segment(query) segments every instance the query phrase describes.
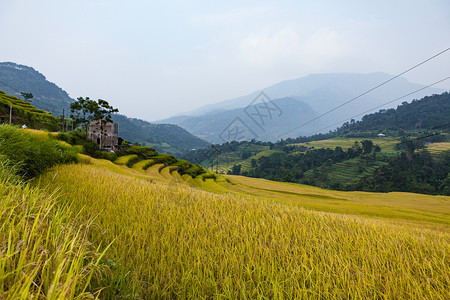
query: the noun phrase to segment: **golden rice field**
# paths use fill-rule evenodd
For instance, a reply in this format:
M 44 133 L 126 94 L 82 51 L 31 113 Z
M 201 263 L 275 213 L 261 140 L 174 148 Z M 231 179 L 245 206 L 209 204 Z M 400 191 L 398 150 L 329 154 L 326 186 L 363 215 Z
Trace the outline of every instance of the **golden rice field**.
M 85 164 L 58 166 L 47 172 L 35 184 L 48 193 L 58 193 L 60 201 L 57 205 L 64 205 L 83 222 L 93 220 L 86 237 L 100 252 L 111 244 L 100 264 L 110 270 L 99 277 L 96 286 L 103 287 L 100 297 L 107 299 L 209 298 L 214 299 L 276 299 L 323 298 L 327 299 L 370 298 L 401 299 L 447 299 L 450 288 L 450 234 L 448 230 L 450 198 L 401 193 L 383 194 L 354 192 L 350 193 L 329 191 L 292 184 L 284 184 L 240 177 L 221 178 L 220 180 L 179 177 L 172 171 L 155 165 L 144 171 L 84 157 Z M 167 180 L 171 173 L 176 180 Z
M 438 154 L 441 152 L 450 150 L 450 142 L 442 142 L 438 143 L 433 143 L 426 146 L 426 148 L 430 153 L 434 154 Z
M 92 299 L 99 295 L 100 290 L 93 287 L 98 278 L 102 276 L 104 269 L 101 265 L 102 254 L 97 247 L 108 248 L 99 242 L 95 248 L 87 239 L 87 235 L 93 220 L 86 217 L 80 218 L 71 210 L 54 194 L 47 194 L 37 188 L 24 184 L 18 184 L 10 180 L 9 176 L 2 173 L 0 179 L 0 299 L 74 299 Z M 0 171 L 3 171 L 0 164 Z

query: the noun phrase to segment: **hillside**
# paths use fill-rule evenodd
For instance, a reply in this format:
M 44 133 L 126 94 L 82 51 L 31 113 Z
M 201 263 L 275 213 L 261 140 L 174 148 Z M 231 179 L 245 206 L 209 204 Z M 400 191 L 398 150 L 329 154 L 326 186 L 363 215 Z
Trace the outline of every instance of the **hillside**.
M 450 94 L 446 91 L 445 93 L 427 96 L 419 100 L 414 100 L 410 103 L 404 102 L 395 109 L 384 109 L 372 114 L 366 115 L 359 121 L 344 124 L 335 132 L 339 135 L 354 134 L 369 134 L 375 132 L 379 132 L 392 133 L 398 135 L 399 132 L 419 130 L 428 130 L 437 129 L 442 130 L 450 128 Z
M 178 126 L 170 124 L 154 124 L 139 119 L 129 118 L 123 115 L 116 114 L 112 116 L 112 119 L 119 124 L 119 136 L 126 140 L 140 143 L 145 146 L 149 146 L 154 147 L 157 151 L 172 154 L 178 154 L 195 149 L 206 147 L 210 144 L 194 136 L 184 129 Z
M 10 62 L 0 62 L 0 90 L 6 91 L 5 93 L 19 97 L 21 96 L 20 92 L 25 92 L 33 94 L 32 102 L 35 107 L 49 112 L 58 117 L 62 114 L 62 110 L 65 109 L 66 113 L 70 110 L 70 103 L 73 101 L 66 92 L 55 84 L 47 80 L 45 76 L 31 67 Z
M 5 94 L 4 92 L 0 90 L 0 124 L 8 124 L 10 115 L 10 108 L 12 105 L 11 124 L 22 126 L 25 125 L 30 128 L 40 129 L 44 129 L 52 131 L 56 131 L 59 130 L 59 126 L 58 121 L 54 116 L 47 112 L 36 108 L 28 102 L 22 100 L 13 96 Z
M 12 155 L 22 139 L 33 140 L 20 147 L 23 154 L 34 155 L 21 169 L 44 168 L 56 162 L 50 158 L 60 154 L 73 158 L 73 151 L 47 140 L 40 141 L 19 130 L 0 126 L 0 137 L 15 132 L 16 138 L 7 144 L 0 144 L 0 185 L 2 220 L 0 231 L 0 275 L 3 280 L 0 289 L 1 298 L 93 298 L 190 298 L 315 298 L 318 294 L 325 298 L 393 298 L 397 299 L 424 298 L 445 298 L 447 294 L 450 250 L 449 217 L 450 197 L 400 193 L 385 194 L 331 191 L 307 186 L 234 176 L 220 176 L 209 173 L 192 177 L 187 174 L 181 175 L 177 166 L 154 162 L 146 168 L 148 162 L 125 157 L 114 163 L 80 155 L 81 164 L 56 165 L 31 183 L 21 183 L 5 159 L 21 159 Z M 46 149 L 37 160 L 35 147 Z
M 275 143 L 254 142 L 227 143 L 183 154 L 182 157 L 209 169 L 212 165 L 217 172 L 283 181 L 301 183 L 338 190 L 393 191 L 404 191 L 435 194 L 448 194 L 450 190 L 449 167 L 450 136 L 448 132 L 450 121 L 450 95 L 446 92 L 399 105 L 396 109 L 382 110 L 376 113 L 364 116 L 361 121 L 347 122 L 333 132 L 307 137 L 292 138 Z M 378 137 L 378 133 L 384 133 L 387 137 Z
M 283 118 L 262 130 L 252 128 L 258 136 L 268 136 L 265 140 L 276 141 L 282 138 L 296 137 L 300 135 L 309 135 L 319 132 L 326 132 L 337 127 L 336 122 L 342 120 L 349 119 L 362 112 L 367 111 L 394 99 L 410 93 L 424 87 L 423 85 L 412 83 L 403 78 L 399 78 L 350 103 L 344 107 L 330 113 L 309 125 L 288 133 L 288 131 L 332 109 L 389 79 L 392 75 L 380 73 L 360 74 L 345 73 L 327 74 L 315 74 L 296 79 L 283 81 L 277 84 L 261 89 L 272 99 L 278 99 L 288 97 L 293 98 L 299 101 L 297 111 L 303 109 L 302 106 L 308 106 L 309 111 L 299 115 L 296 121 L 287 120 L 284 122 Z M 217 114 L 231 114 L 235 117 L 240 116 L 245 108 L 259 95 L 259 91 L 237 98 L 228 100 L 215 104 L 211 104 L 179 117 L 170 118 L 160 121 L 179 125 L 187 129 L 193 134 L 207 138 L 217 136 L 226 126 L 219 129 L 213 120 Z M 429 88 L 388 104 L 385 108 L 392 108 L 404 101 L 409 101 L 436 93 L 440 93 L 444 91 L 434 88 Z M 291 105 L 282 111 L 287 114 L 296 107 Z M 210 121 L 207 123 L 195 123 L 198 118 Z M 218 143 L 213 138 L 207 141 Z M 266 131 L 273 132 L 269 136 Z M 207 131 L 209 125 L 211 130 Z
M 64 109 L 67 116 L 70 112 L 70 103 L 74 102 L 74 99 L 70 98 L 66 92 L 55 84 L 48 81 L 41 73 L 30 67 L 10 62 L 0 63 L 0 90 L 2 89 L 8 94 L 20 97 L 20 92 L 33 93 L 32 105 L 39 109 L 45 110 L 51 112 L 54 116 L 59 117 Z M 172 154 L 176 154 L 198 148 L 206 147 L 208 143 L 194 136 L 185 130 L 175 125 L 169 124 L 155 124 L 142 120 L 131 118 L 122 115 L 118 115 L 113 118 L 119 125 L 119 135 L 123 138 L 131 142 L 135 142 L 154 147 L 159 151 Z M 53 126 L 51 130 L 58 130 L 57 126 Z

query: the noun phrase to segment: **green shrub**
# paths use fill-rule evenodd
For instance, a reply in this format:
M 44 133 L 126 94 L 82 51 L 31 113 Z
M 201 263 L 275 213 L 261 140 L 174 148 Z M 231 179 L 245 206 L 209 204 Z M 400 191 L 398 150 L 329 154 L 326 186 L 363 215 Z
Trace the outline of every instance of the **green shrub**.
M 134 157 L 130 159 L 129 159 L 127 163 L 126 162 L 127 167 L 130 167 L 130 169 L 133 165 L 141 160 L 139 157 Z
M 98 144 L 92 141 L 85 143 L 84 146 L 84 154 L 95 157 L 100 151 L 99 152 L 99 148 Z
M 157 163 L 164 163 L 168 165 L 176 164 L 177 160 L 173 155 L 165 154 L 159 154 L 156 156 L 150 157 Z
M 17 174 L 27 179 L 34 177 L 42 172 L 47 168 L 56 164 L 77 162 L 78 161 L 76 148 L 68 147 L 61 145 L 58 141 L 52 140 L 45 140 L 37 136 L 14 127 L 5 125 L 0 127 L 0 155 L 7 159 L 9 163 L 15 166 Z
M 72 145 L 83 145 L 88 141 L 85 133 L 82 132 L 77 130 L 73 130 L 75 131 L 65 132 L 59 132 L 56 137 L 59 140 L 64 141 Z
M 117 155 L 113 152 L 98 151 L 94 157 L 97 158 L 104 159 L 112 161 L 115 161 L 117 159 Z
M 155 149 L 151 147 L 139 146 L 132 146 L 125 149 L 126 150 L 116 151 L 116 152 L 118 156 L 122 156 L 134 154 L 138 155 L 139 158 L 143 160 L 151 158 L 158 155 L 158 154 Z

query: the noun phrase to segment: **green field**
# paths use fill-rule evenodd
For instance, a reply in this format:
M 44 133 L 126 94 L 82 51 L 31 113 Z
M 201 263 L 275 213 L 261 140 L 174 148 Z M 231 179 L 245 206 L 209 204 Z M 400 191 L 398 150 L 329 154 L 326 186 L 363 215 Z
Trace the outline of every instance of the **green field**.
M 251 167 L 251 163 L 252 159 L 256 159 L 256 160 L 262 156 L 267 156 L 282 151 L 280 150 L 271 150 L 269 146 L 255 145 L 245 145 L 245 147 L 241 147 L 235 151 L 224 153 L 214 158 L 214 166 L 213 171 L 218 173 L 225 174 L 235 165 L 240 164 L 241 166 L 241 172 L 248 171 Z M 335 138 L 330 139 L 303 143 L 291 144 L 298 146 L 304 146 L 310 149 L 328 148 L 333 149 L 337 147 L 342 147 L 344 150 L 352 147 L 356 141 L 360 141 L 365 138 Z M 386 137 L 382 137 L 380 138 L 370 138 L 375 144 L 380 146 L 382 152 L 386 155 L 399 152 L 393 148 L 399 141 L 398 139 Z M 211 160 L 206 160 L 200 164 L 205 168 L 211 170 Z M 246 159 L 242 159 L 242 152 L 247 151 L 252 152 L 252 155 Z
M 269 146 L 255 145 L 250 145 L 248 146 L 239 148 L 239 149 L 233 152 L 227 152 L 220 155 L 214 158 L 214 166 L 213 171 L 222 174 L 226 174 L 229 169 L 230 171 L 232 167 L 237 164 L 241 164 L 241 170 L 246 171 L 250 169 L 252 159 L 257 159 L 262 156 L 267 156 L 274 153 L 279 152 L 279 150 L 271 150 Z M 206 160 L 201 163 L 201 166 L 207 169 L 211 170 L 211 160 Z M 242 152 L 247 151 L 253 154 L 246 159 L 242 159 Z
M 337 147 L 340 147 L 344 149 L 350 148 L 354 145 L 355 141 L 360 141 L 366 139 L 364 138 L 333 138 L 329 139 L 302 143 L 293 144 L 295 145 L 308 147 L 321 148 L 328 148 L 333 149 Z M 374 145 L 379 145 L 382 152 L 395 152 L 394 146 L 400 141 L 396 138 L 382 137 L 376 138 L 367 138 L 368 139 L 373 141 Z

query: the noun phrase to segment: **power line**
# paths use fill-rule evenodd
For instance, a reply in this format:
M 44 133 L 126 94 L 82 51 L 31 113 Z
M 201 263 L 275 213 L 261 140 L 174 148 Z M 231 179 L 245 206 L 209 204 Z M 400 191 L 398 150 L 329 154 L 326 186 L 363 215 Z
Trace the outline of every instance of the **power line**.
M 437 133 L 433 133 L 425 136 L 419 137 L 412 139 L 398 142 L 400 143 L 400 144 L 408 142 L 411 142 L 427 138 L 439 135 L 445 133 L 450 132 L 450 130 L 446 130 L 446 131 L 439 132 Z M 378 144 L 379 145 L 387 144 L 388 143 L 392 143 L 396 141 L 388 141 L 390 142 L 386 142 Z M 442 125 L 438 127 L 442 127 L 445 125 Z M 448 125 L 447 123 L 446 125 Z
M 0 83 L 1 83 L 10 88 L 14 90 L 15 91 L 20 93 L 20 91 L 14 88 L 2 81 L 0 81 Z
M 327 128 L 342 124 L 343 123 L 347 121 L 368 113 L 382 107 L 386 105 L 397 101 L 416 93 L 445 81 L 450 79 L 450 76 L 443 79 L 428 85 L 412 92 L 404 95 L 395 99 L 389 101 L 378 106 L 361 113 L 358 114 L 344 120 L 325 127 L 319 130 L 312 132 L 311 135 L 322 131 Z
M 437 57 L 450 50 L 450 48 L 448 48 L 436 54 L 421 62 L 406 70 L 374 87 L 355 97 L 347 101 L 328 111 L 292 129 L 282 134 L 277 138 L 279 138 L 312 122 L 348 104 L 356 100 L 378 88 L 384 85 L 405 74 L 416 68 Z

